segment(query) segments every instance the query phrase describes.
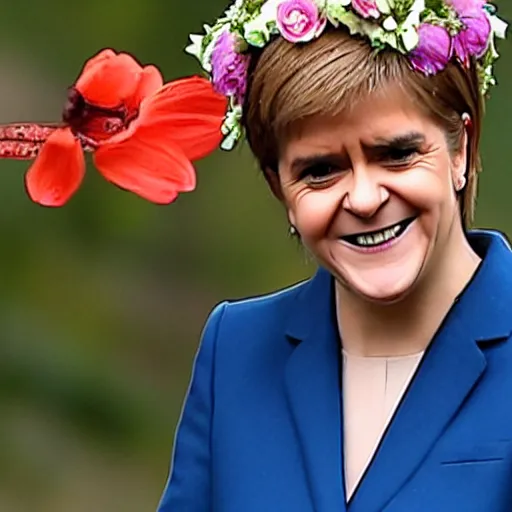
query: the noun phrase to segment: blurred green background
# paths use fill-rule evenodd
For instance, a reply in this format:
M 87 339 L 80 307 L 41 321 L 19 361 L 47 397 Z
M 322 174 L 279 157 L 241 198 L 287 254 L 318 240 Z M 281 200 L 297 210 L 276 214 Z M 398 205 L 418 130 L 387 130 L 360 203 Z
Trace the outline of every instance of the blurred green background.
M 1 267 L 0 322 L 0 512 L 77 512 L 104 511 L 139 512 L 155 510 L 166 480 L 175 428 L 202 326 L 209 311 L 220 300 L 264 293 L 310 275 L 312 268 L 295 242 L 288 239 L 286 217 L 271 196 L 248 152 L 244 149 L 228 154 L 219 152 L 198 164 L 198 189 L 166 207 L 151 205 L 106 183 L 92 168 L 83 187 L 64 209 L 45 209 L 32 204 L 23 191 L 24 162 L 1 162 L 0 212 Z M 200 71 L 194 59 L 182 53 L 190 32 L 199 32 L 204 21 L 213 21 L 226 6 L 223 0 L 199 0 L 181 3 L 163 0 L 89 0 L 85 2 L 27 0 L 3 3 L 0 18 L 0 122 L 32 120 L 58 121 L 68 85 L 74 81 L 84 61 L 105 46 L 131 52 L 143 63 L 157 63 L 167 80 Z M 488 105 L 483 152 L 485 170 L 481 180 L 477 225 L 511 232 L 512 147 L 510 137 L 512 110 L 512 43 L 503 43 L 496 73 L 502 86 L 494 89 Z M 512 4 L 501 1 L 501 14 L 512 20 Z

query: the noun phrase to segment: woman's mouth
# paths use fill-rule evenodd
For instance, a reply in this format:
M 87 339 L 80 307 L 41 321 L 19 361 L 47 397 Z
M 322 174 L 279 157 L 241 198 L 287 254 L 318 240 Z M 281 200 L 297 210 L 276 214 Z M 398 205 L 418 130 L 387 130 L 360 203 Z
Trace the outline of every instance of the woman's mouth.
M 361 248 L 367 248 L 368 249 L 388 245 L 393 241 L 399 238 L 404 233 L 407 228 L 417 217 L 415 216 L 403 220 L 398 223 L 388 226 L 378 231 L 364 232 L 343 236 L 340 239 L 351 245 Z

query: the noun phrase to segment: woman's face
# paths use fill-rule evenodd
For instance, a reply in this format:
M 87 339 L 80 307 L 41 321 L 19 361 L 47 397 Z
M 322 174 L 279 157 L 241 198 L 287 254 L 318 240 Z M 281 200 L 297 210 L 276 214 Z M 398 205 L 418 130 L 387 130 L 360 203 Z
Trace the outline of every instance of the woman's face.
M 289 220 L 296 228 L 304 244 L 344 287 L 371 301 L 394 302 L 405 296 L 436 261 L 441 261 L 454 239 L 463 239 L 455 184 L 464 176 L 466 163 L 464 142 L 458 157 L 450 153 L 443 130 L 415 107 L 401 91 L 390 87 L 386 94 L 370 97 L 345 114 L 332 118 L 313 118 L 301 124 L 282 147 L 279 168 L 280 191 L 288 211 Z

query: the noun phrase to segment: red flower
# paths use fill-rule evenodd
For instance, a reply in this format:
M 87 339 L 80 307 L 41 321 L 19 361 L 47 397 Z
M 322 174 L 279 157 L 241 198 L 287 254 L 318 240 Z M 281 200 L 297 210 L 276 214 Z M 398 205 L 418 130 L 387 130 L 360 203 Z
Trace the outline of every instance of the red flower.
M 191 162 L 207 155 L 219 145 L 222 139 L 221 126 L 226 110 L 226 101 L 223 96 L 215 93 L 209 81 L 199 77 L 184 78 L 164 85 L 160 72 L 153 66 L 142 67 L 132 56 L 107 49 L 102 51 L 86 63 L 74 86 L 69 89 L 68 100 L 63 113 L 63 124 L 50 130 L 47 125 L 8 125 L 0 131 L 0 138 L 5 144 L 2 150 L 0 142 L 0 156 L 12 158 L 30 158 L 37 154 L 36 159 L 26 175 L 27 192 L 34 201 L 46 206 L 60 206 L 67 202 L 81 184 L 85 171 L 84 150 L 92 151 L 94 165 L 106 179 L 118 186 L 153 202 L 164 204 L 172 202 L 180 192 L 194 190 L 196 182 L 195 172 Z M 33 138 L 38 129 L 46 132 L 27 149 L 28 138 L 22 139 L 31 129 Z M 15 140 L 1 135 L 18 129 Z

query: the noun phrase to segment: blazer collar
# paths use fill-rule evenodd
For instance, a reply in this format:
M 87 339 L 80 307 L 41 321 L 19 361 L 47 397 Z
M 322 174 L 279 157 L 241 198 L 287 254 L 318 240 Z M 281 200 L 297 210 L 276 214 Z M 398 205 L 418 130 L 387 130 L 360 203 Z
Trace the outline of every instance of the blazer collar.
M 433 340 L 408 391 L 398 409 L 358 489 L 349 504 L 352 512 L 377 512 L 383 509 L 412 475 L 480 378 L 486 367 L 486 359 L 478 344 L 508 337 L 512 330 L 512 320 L 509 313 L 512 302 L 512 255 L 509 244 L 503 235 L 489 231 L 471 231 L 468 236 L 470 243 L 483 258 L 480 268 L 452 308 Z M 290 356 L 286 369 L 286 384 L 290 407 L 303 453 L 313 500 L 317 511 L 346 510 L 343 477 L 343 424 L 340 388 L 340 355 L 337 325 L 334 307 L 333 280 L 327 271 L 321 269 L 301 288 L 291 312 L 286 331 L 287 335 L 297 346 Z
M 461 294 L 447 317 L 447 321 L 464 323 L 466 332 L 476 341 L 490 341 L 508 337 L 512 331 L 512 317 L 509 312 L 512 299 L 512 253 L 508 239 L 503 234 L 496 231 L 484 230 L 474 230 L 469 232 L 468 237 L 470 244 L 482 258 L 482 262 L 474 277 Z
M 340 399 L 340 357 L 336 319 L 334 308 L 333 282 L 327 272 L 320 270 L 312 280 L 305 284 L 298 297 L 289 327 L 288 334 L 294 342 L 299 342 L 289 358 L 285 370 L 285 381 L 288 401 L 296 429 L 297 435 L 304 459 L 304 465 L 315 512 L 345 511 L 342 444 L 342 409 Z
M 475 340 L 494 339 L 507 336 L 512 330 L 512 317 L 505 297 L 512 301 L 512 254 L 510 244 L 505 235 L 497 231 L 485 230 L 473 230 L 468 232 L 468 239 L 471 245 L 482 258 L 482 262 L 475 275 L 456 302 L 463 302 L 464 307 L 453 307 L 449 314 L 452 319 L 464 315 L 464 320 L 474 335 Z M 304 284 L 297 297 L 286 326 L 286 333 L 289 338 L 297 342 L 307 339 L 318 323 L 329 322 L 337 322 L 334 310 L 334 294 L 333 279 L 329 272 L 320 267 L 313 277 Z

